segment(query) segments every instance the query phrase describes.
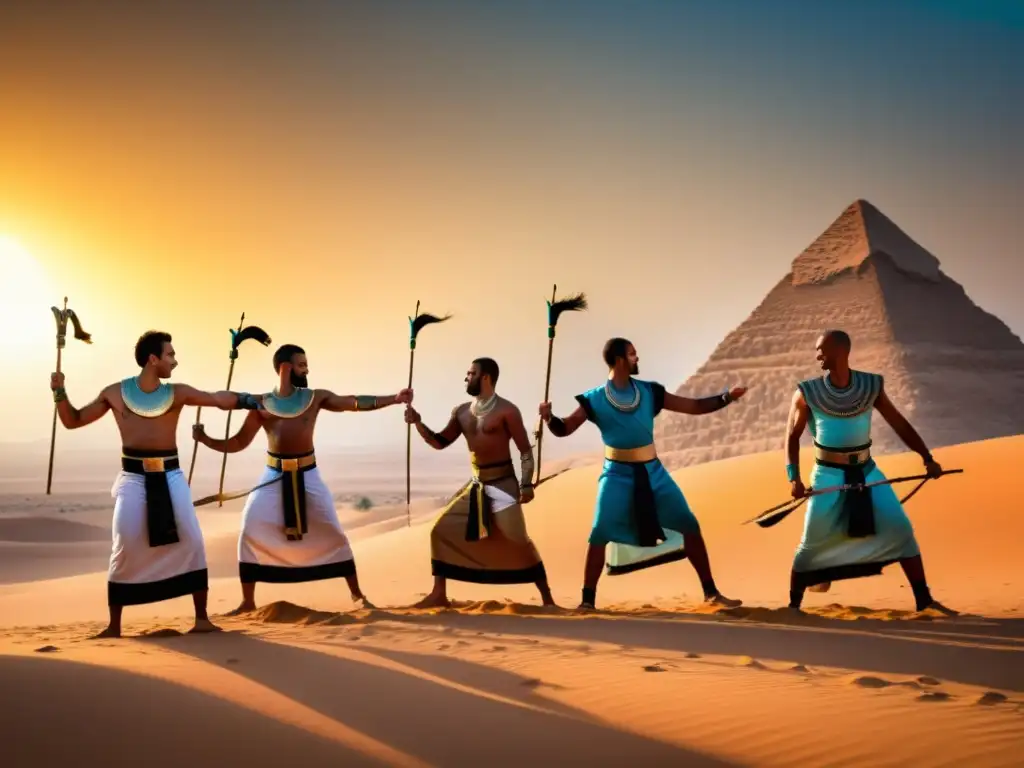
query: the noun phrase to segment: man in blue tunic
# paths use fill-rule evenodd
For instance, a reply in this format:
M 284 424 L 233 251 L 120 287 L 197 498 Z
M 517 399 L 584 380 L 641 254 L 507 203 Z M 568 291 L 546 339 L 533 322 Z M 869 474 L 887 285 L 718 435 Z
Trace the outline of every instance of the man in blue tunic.
M 799 469 L 800 438 L 807 427 L 814 441 L 815 465 L 810 477 L 811 488 L 828 488 L 850 484 L 874 483 L 886 479 L 870 455 L 872 413 L 876 409 L 910 449 L 921 456 L 928 476 L 939 477 L 942 471 L 921 437 L 887 397 L 882 375 L 853 370 L 848 366 L 852 339 L 842 330 L 831 330 L 820 336 L 816 344 L 817 360 L 825 375 L 800 382 L 792 400 L 786 440 L 787 472 L 793 498 L 802 498 L 807 493 Z M 817 494 L 808 500 L 803 536 L 795 555 L 791 577 L 790 608 L 799 611 L 806 589 L 825 593 L 833 581 L 881 574 L 885 566 L 899 561 L 911 585 L 918 612 L 927 609 L 954 614 L 931 597 L 913 528 L 891 484 Z
M 606 383 L 575 397 L 579 407 L 565 419 L 553 416 L 550 403 L 541 403 L 540 414 L 552 434 L 560 438 L 573 434 L 585 421 L 591 421 L 600 429 L 605 448 L 605 463 L 598 484 L 595 518 L 589 539 L 580 609 L 593 609 L 607 545 L 646 548 L 669 545 L 667 554 L 649 559 L 641 567 L 654 566 L 688 557 L 698 573 L 707 603 L 728 607 L 738 607 L 742 602 L 722 596 L 715 584 L 700 526 L 676 483 L 657 457 L 654 442 L 654 418 L 663 410 L 696 415 L 718 411 L 741 397 L 747 389 L 741 387 L 717 396 L 695 399 L 669 394 L 661 384 L 633 378 L 639 373 L 638 356 L 634 345 L 625 338 L 612 338 L 605 345 L 603 355 L 610 372 Z M 669 544 L 673 533 L 685 542 L 685 549 Z

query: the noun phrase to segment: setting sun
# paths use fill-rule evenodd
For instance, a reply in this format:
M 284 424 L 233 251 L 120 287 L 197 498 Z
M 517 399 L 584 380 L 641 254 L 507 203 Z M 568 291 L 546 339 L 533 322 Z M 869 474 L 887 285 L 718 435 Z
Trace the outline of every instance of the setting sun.
M 56 297 L 45 269 L 31 254 L 12 237 L 0 234 L 0 350 L 9 349 L 27 350 L 32 349 L 50 349 L 45 345 L 55 337 L 56 327 L 50 307 L 55 304 L 62 305 L 62 301 Z

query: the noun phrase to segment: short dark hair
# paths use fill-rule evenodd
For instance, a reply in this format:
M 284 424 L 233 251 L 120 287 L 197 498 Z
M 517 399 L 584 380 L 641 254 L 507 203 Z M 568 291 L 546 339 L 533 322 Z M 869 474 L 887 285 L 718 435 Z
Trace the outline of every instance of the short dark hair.
M 613 368 L 618 358 L 626 359 L 627 355 L 627 350 L 631 343 L 629 340 L 619 337 L 609 339 L 605 344 L 603 351 L 603 358 L 609 368 Z
M 279 372 L 281 366 L 285 363 L 290 363 L 295 355 L 301 354 L 305 354 L 305 350 L 297 345 L 291 344 L 284 344 L 275 351 L 273 358 L 273 363 L 275 372 Z
M 493 385 L 497 383 L 500 371 L 497 363 L 494 359 L 487 357 L 482 357 L 471 361 L 479 367 L 481 375 L 486 375 L 490 377 Z
M 834 329 L 826 331 L 825 336 L 835 342 L 846 351 L 849 352 L 852 347 L 852 341 L 849 335 L 844 331 L 837 329 Z
M 164 344 L 172 342 L 172 338 L 170 334 L 162 331 L 150 330 L 141 335 L 136 343 L 134 351 L 135 360 L 140 368 L 145 367 L 151 355 L 155 356 L 158 358 L 162 357 Z

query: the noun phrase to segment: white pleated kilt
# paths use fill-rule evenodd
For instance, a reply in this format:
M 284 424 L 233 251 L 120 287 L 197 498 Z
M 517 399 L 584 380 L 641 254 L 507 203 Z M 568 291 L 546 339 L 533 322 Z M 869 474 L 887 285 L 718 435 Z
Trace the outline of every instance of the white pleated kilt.
M 351 546 L 338 518 L 333 498 L 316 466 L 303 472 L 308 530 L 300 540 L 288 540 L 285 531 L 282 486 L 281 480 L 254 491 L 249 495 L 242 514 L 242 524 L 238 547 L 239 573 L 241 582 L 293 583 L 343 577 L 354 574 L 356 570 Z M 267 466 L 257 485 L 267 482 L 281 475 L 280 471 Z
M 208 590 L 208 572 L 203 536 L 192 500 L 191 491 L 184 473 L 179 469 L 166 472 L 179 540 L 175 543 L 154 547 L 149 544 L 145 482 L 143 475 L 121 471 L 115 480 L 110 493 L 115 500 L 112 526 L 112 547 L 108 578 L 108 604 L 121 606 L 153 603 Z

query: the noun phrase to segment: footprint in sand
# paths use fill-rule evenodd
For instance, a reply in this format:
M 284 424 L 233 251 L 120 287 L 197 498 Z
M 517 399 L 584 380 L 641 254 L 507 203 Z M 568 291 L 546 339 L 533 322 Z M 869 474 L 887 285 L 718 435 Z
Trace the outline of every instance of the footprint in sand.
M 51 645 L 46 645 L 39 648 L 33 649 L 39 653 L 49 653 L 59 651 L 58 647 Z
M 890 687 L 892 683 L 881 678 L 870 676 L 858 676 L 849 681 L 851 684 L 866 688 L 878 689 Z
M 141 634 L 139 637 L 156 639 L 174 637 L 182 637 L 183 635 L 180 631 L 168 628 L 164 628 L 162 629 L 158 629 L 147 632 Z
M 653 664 L 651 665 L 646 665 L 642 667 L 643 671 L 650 672 L 663 672 L 667 671 L 664 667 L 658 664 Z
M 738 658 L 737 665 L 757 669 L 768 669 L 765 665 L 757 660 L 746 656 Z
M 1007 696 L 997 692 L 989 691 L 980 696 L 975 703 L 979 705 L 988 706 L 1004 703 L 1008 700 Z
M 918 701 L 930 702 L 945 701 L 950 700 L 952 697 L 948 693 L 940 691 L 936 691 L 932 692 L 924 693 L 917 697 Z
M 922 676 L 917 678 L 917 682 L 923 685 L 934 686 L 940 685 L 942 683 L 937 679 L 932 677 L 926 676 Z
M 470 645 L 469 641 L 463 640 L 459 640 L 455 643 L 458 645 L 465 646 Z
M 443 651 L 448 649 L 452 646 L 449 644 L 442 644 L 436 647 L 438 651 Z
M 685 658 L 691 659 L 695 659 L 702 658 L 700 654 L 692 652 L 689 652 L 685 654 Z
M 491 650 L 497 652 L 508 650 L 506 646 L 498 645 L 494 645 L 496 646 L 492 646 Z
M 810 670 L 806 666 L 802 664 L 796 664 L 789 668 L 789 671 L 799 673 L 805 674 L 809 674 Z

